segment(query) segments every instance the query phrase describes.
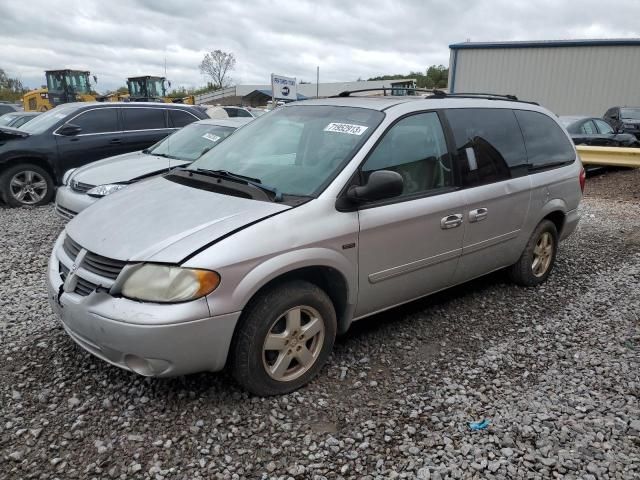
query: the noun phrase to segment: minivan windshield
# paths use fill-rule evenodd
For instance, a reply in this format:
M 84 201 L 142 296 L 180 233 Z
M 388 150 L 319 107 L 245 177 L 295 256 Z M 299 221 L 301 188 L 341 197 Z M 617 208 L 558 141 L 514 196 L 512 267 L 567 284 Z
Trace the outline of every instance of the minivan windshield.
M 620 111 L 620 115 L 622 119 L 636 120 L 640 120 L 640 108 L 621 108 Z
M 264 184 L 288 195 L 315 196 L 329 183 L 352 157 L 385 117 L 382 112 L 365 108 L 319 105 L 292 105 L 277 109 L 251 122 L 188 167 L 190 169 L 221 170 L 260 180 Z
M 66 117 L 77 109 L 78 107 L 70 104 L 68 105 L 64 105 L 58 106 L 36 117 L 32 120 L 20 127 L 21 130 L 31 134 L 39 134 L 44 132 Z
M 196 123 L 192 123 L 164 139 L 147 150 L 150 154 L 183 160 L 188 160 L 192 161 L 198 158 L 203 154 L 207 152 L 221 141 L 233 133 L 235 127 Z

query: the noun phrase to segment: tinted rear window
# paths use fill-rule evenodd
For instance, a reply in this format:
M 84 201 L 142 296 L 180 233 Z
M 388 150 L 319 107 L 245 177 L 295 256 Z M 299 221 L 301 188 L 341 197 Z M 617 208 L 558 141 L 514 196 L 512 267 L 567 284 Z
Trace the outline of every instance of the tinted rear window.
M 463 185 L 470 186 L 491 183 L 526 174 L 527 169 L 526 160 L 526 152 L 521 132 L 512 110 L 506 109 L 488 109 L 473 108 L 469 109 L 452 109 L 445 112 L 452 130 L 460 162 Z
M 527 153 L 528 162 L 532 168 L 545 168 L 560 164 L 568 163 L 575 160 L 575 153 L 572 145 L 562 129 L 551 118 L 544 114 L 538 112 L 521 110 L 516 110 L 515 114 L 523 134 Z
M 169 110 L 169 116 L 172 127 L 177 128 L 181 128 L 199 119 L 195 117 L 195 116 L 187 112 L 179 110 Z
M 123 108 L 122 110 L 125 130 L 136 130 L 159 129 L 166 128 L 165 119 L 165 110 L 160 108 Z

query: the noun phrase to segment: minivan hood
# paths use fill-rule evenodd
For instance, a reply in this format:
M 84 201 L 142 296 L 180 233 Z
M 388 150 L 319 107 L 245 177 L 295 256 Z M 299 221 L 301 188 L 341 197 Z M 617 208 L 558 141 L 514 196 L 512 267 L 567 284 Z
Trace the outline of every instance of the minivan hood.
M 165 172 L 170 168 L 187 165 L 189 161 L 170 159 L 149 154 L 139 151 L 137 152 L 127 153 L 94 162 L 79 168 L 73 175 L 73 179 L 78 182 L 90 185 L 100 185 L 133 181 L 151 175 Z
M 287 205 L 243 198 L 211 192 L 178 184 L 163 177 L 157 177 L 138 183 L 107 196 L 81 212 L 67 224 L 66 231 L 69 236 L 87 250 L 109 258 L 126 261 L 150 261 L 172 263 L 179 263 L 186 257 L 200 248 L 236 230 L 274 214 L 292 208 Z

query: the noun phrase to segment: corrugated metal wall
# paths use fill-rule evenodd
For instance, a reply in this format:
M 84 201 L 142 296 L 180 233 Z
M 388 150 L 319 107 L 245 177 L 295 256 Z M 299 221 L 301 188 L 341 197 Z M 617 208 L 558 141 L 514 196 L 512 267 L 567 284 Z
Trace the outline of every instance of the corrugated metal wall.
M 482 92 L 515 94 L 519 99 L 536 101 L 559 115 L 580 114 L 596 116 L 602 116 L 608 107 L 620 105 L 640 105 L 640 46 L 580 46 L 578 47 L 458 49 L 455 70 L 455 92 Z M 457 50 L 451 50 L 449 88 L 453 78 L 453 65 Z

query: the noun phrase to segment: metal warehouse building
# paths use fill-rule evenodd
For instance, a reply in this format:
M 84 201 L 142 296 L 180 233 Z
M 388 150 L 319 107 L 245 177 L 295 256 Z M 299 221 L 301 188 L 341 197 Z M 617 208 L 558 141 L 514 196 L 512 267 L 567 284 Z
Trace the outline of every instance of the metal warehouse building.
M 523 100 L 536 101 L 559 115 L 581 114 L 601 117 L 610 106 L 640 106 L 640 39 L 604 39 L 599 40 L 577 40 L 481 43 L 467 42 L 450 45 L 449 90 L 454 93 L 473 92 L 512 94 Z

